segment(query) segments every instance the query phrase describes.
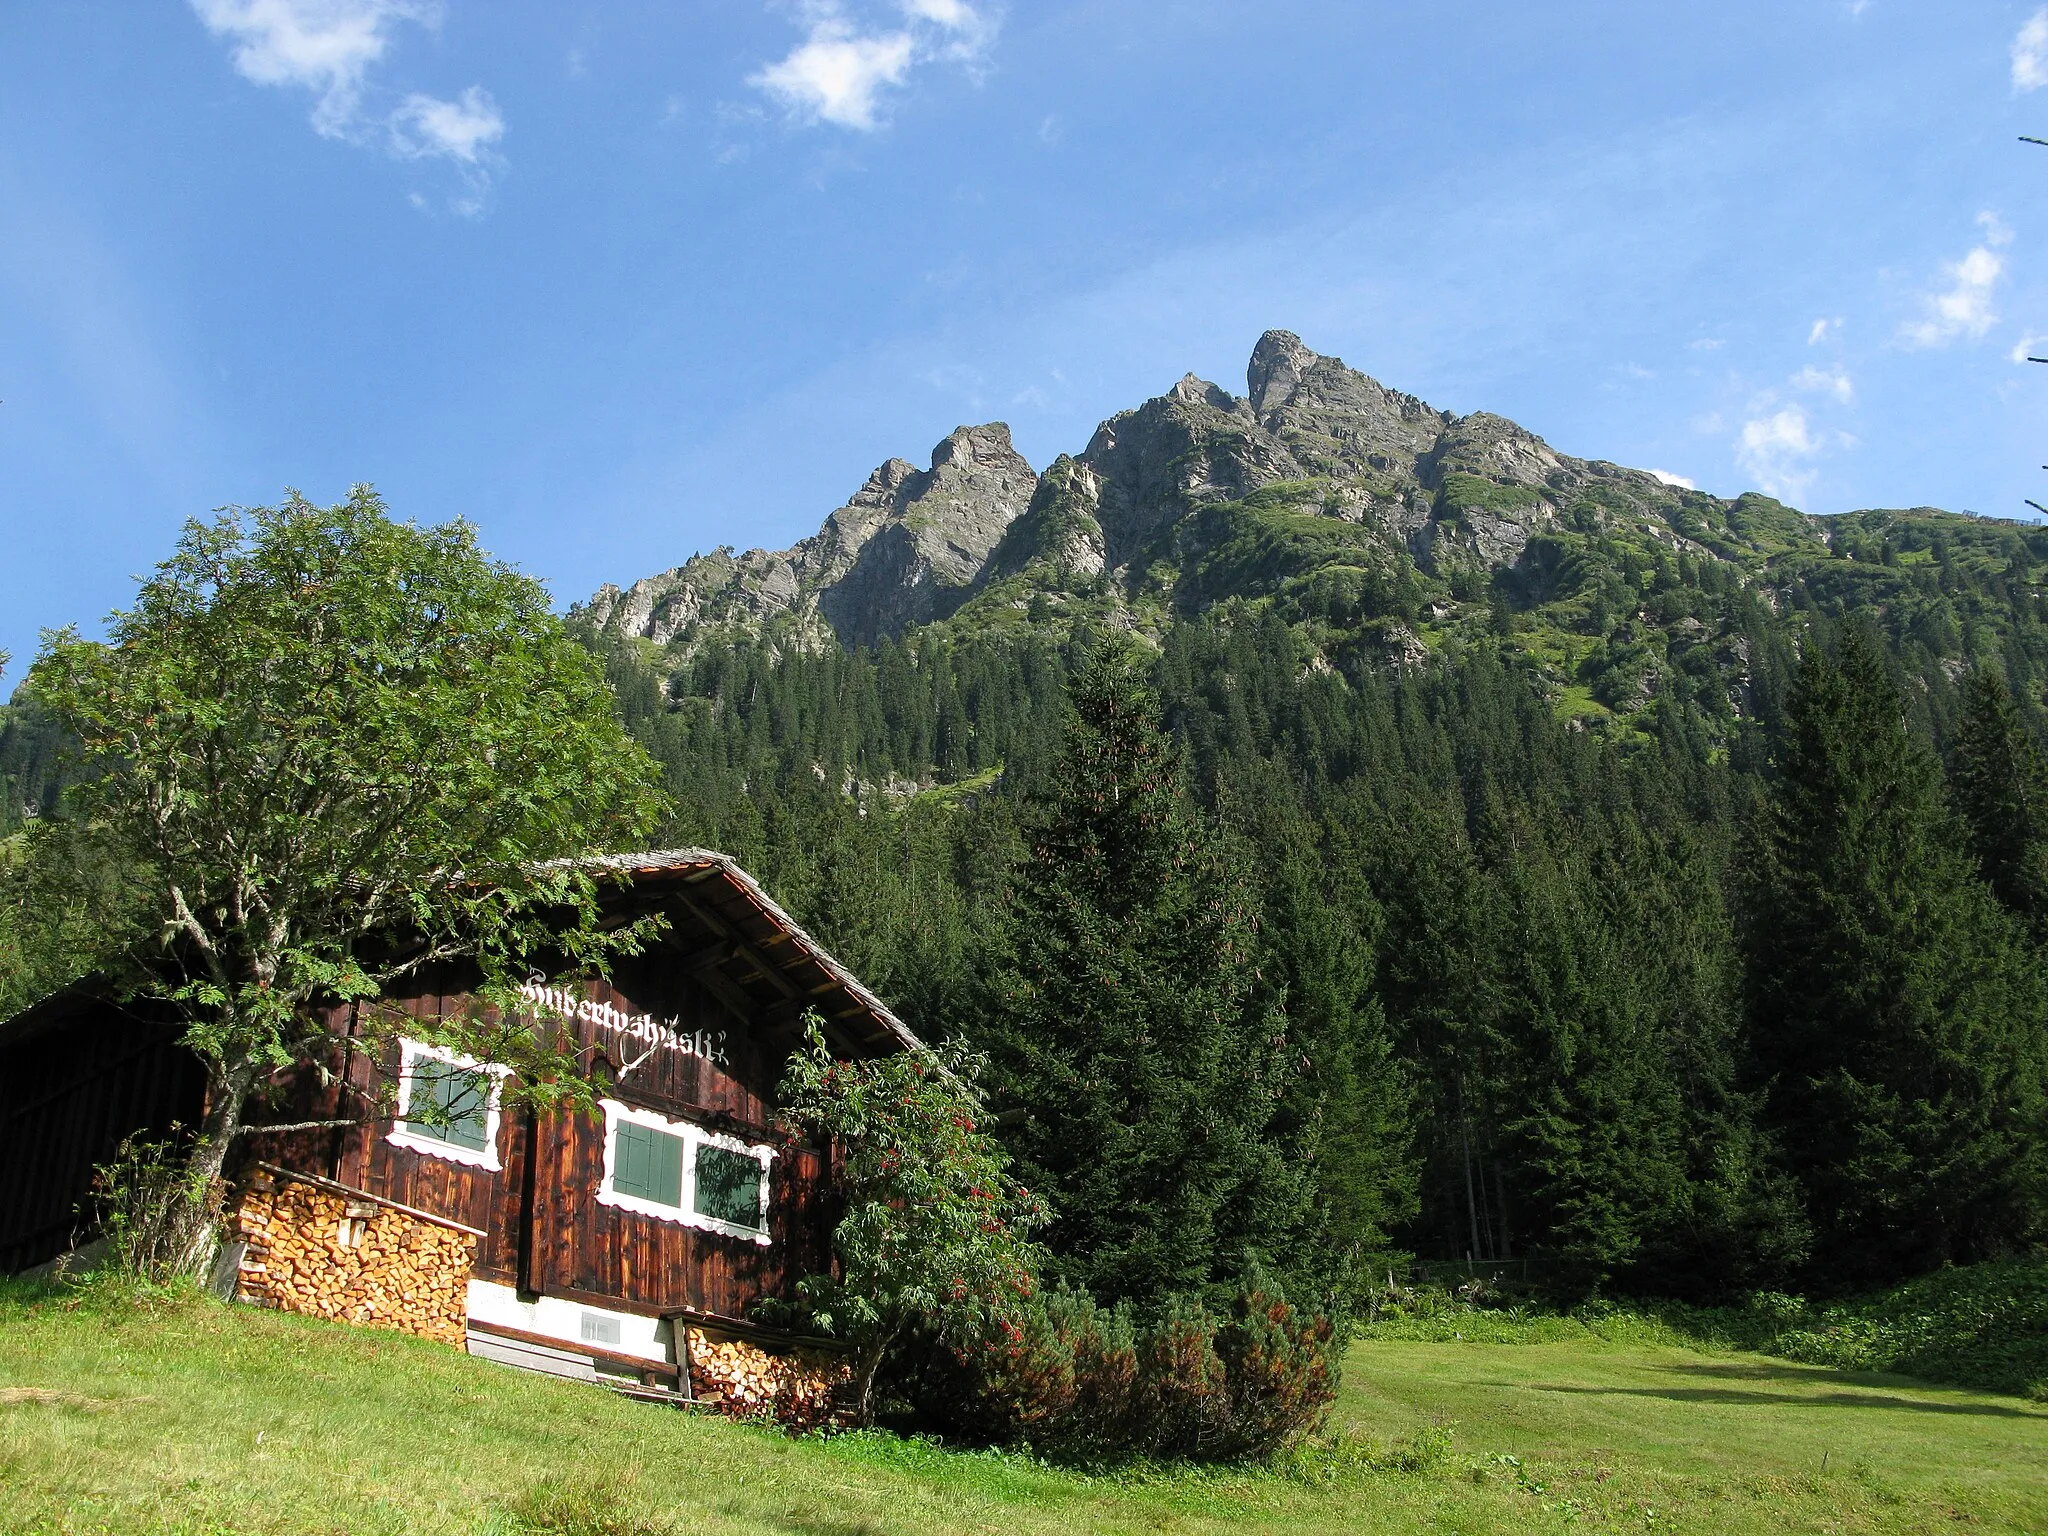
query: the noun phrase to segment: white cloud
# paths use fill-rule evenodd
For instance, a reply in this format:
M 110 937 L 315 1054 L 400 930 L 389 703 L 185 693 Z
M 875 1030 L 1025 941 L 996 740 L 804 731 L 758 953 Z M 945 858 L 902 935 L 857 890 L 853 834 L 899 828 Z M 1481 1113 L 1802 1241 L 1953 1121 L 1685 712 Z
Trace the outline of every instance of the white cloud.
M 997 23 L 993 12 L 964 0 L 898 0 L 903 26 L 861 25 L 841 0 L 812 0 L 805 8 L 809 35 L 786 56 L 749 76 L 747 82 L 776 100 L 797 122 L 825 122 L 867 132 L 879 127 L 885 93 L 904 84 L 914 68 L 934 59 L 971 67 L 978 63 L 993 39 Z
M 1694 350 L 1709 351 L 1717 350 L 1725 346 L 1725 340 L 1718 338 L 1701 338 L 1688 343 L 1689 347 Z
M 820 120 L 867 131 L 877 126 L 877 97 L 884 87 L 900 85 L 911 65 L 916 43 L 906 31 L 872 38 L 855 35 L 838 19 L 816 23 L 808 40 L 783 59 L 752 75 L 748 81 L 781 102 L 793 115 L 806 120 Z
M 1994 213 L 1985 212 L 1977 220 L 1984 230 L 1984 241 L 1957 262 L 1944 264 L 1950 286 L 1926 297 L 1926 314 L 1921 320 L 1907 323 L 1902 329 L 1903 338 L 1912 345 L 1927 347 L 1944 345 L 1962 336 L 1981 338 L 1998 318 L 1992 304 L 1995 287 L 2004 270 L 2004 259 L 1997 252 L 2013 238 L 2011 232 Z
M 444 157 L 475 167 L 486 150 L 504 136 L 506 124 L 493 99 L 480 87 L 470 86 L 453 102 L 421 94 L 409 95 L 388 120 L 394 151 L 406 158 Z
M 313 127 L 327 137 L 346 137 L 356 118 L 366 69 L 385 55 L 390 25 L 402 20 L 430 23 L 438 18 L 438 8 L 428 0 L 191 0 L 196 12 L 212 33 L 235 41 L 233 62 L 238 72 L 256 84 L 305 87 L 320 94 L 312 115 Z
M 234 42 L 233 63 L 239 74 L 260 85 L 306 88 L 318 94 L 310 121 L 322 136 L 373 144 L 380 125 L 387 150 L 402 160 L 449 160 L 460 172 L 466 191 L 449 205 L 457 212 L 473 215 L 482 210 L 490 181 L 490 148 L 505 136 L 506 120 L 486 90 L 472 85 L 451 101 L 420 93 L 410 94 L 381 118 L 363 111 L 367 72 L 387 53 L 393 26 L 402 20 L 435 26 L 442 15 L 439 0 L 191 0 L 194 10 L 211 32 Z M 416 192 L 409 197 L 415 206 L 427 206 Z
M 2015 92 L 2031 91 L 2048 84 L 2048 7 L 2035 12 L 2022 26 L 2013 41 L 2010 48 L 2012 85 Z
M 1663 485 L 1681 489 L 1692 490 L 1698 488 L 1692 479 L 1663 470 L 1652 468 L 1646 472 Z
M 1843 323 L 1840 317 L 1818 319 L 1814 321 L 1808 336 L 1808 345 L 1816 345 L 1828 338 L 1829 334 L 1839 334 Z
M 1803 408 L 1794 405 L 1746 421 L 1736 447 L 1737 460 L 1767 494 L 1784 499 L 1800 497 L 1815 478 L 1807 462 L 1819 453 L 1821 444 L 1813 433 Z
M 1809 365 L 1792 377 L 1791 382 L 1795 388 L 1832 394 L 1837 400 L 1847 403 L 1853 398 L 1853 382 L 1843 370 L 1826 370 Z
M 2014 345 L 2009 355 L 2013 364 L 2024 364 L 2034 357 L 2043 356 L 2043 346 L 2048 344 L 2048 336 L 2027 332 Z

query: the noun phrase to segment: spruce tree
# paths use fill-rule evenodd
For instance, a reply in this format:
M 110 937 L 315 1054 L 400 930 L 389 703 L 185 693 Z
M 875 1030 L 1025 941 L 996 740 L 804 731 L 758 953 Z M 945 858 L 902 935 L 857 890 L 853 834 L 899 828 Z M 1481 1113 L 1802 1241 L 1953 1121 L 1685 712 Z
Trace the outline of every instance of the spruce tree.
M 1587 863 L 1580 849 L 1589 839 L 1582 828 L 1520 828 L 1513 857 L 1496 840 L 1494 877 L 1498 894 L 1496 990 L 1488 1022 L 1496 1041 L 1491 1054 L 1505 1069 L 1491 1086 L 1491 1111 L 1515 1170 L 1507 1185 L 1520 1220 L 1534 1231 L 1528 1247 L 1547 1260 L 1554 1283 L 1566 1289 L 1591 1289 L 1634 1261 L 1648 1233 L 1668 1225 L 1684 1191 L 1683 1107 L 1671 1057 L 1660 956 L 1648 951 L 1640 885 L 1624 877 L 1640 872 L 1615 862 Z
M 1321 1235 L 1320 1278 L 1325 1288 L 1354 1291 L 1370 1284 L 1393 1255 L 1392 1231 L 1413 1217 L 1417 1205 L 1412 1125 L 1414 1092 L 1407 1066 L 1396 1055 L 1391 1029 L 1374 990 L 1374 960 L 1380 920 L 1378 905 L 1362 880 L 1345 881 L 1345 872 L 1357 870 L 1339 827 L 1328 827 L 1321 850 L 1310 843 L 1311 826 L 1297 817 L 1281 821 L 1272 847 L 1263 926 L 1274 976 L 1283 983 L 1290 1029 L 1301 1070 L 1285 1094 L 1279 1126 L 1314 1173 Z
M 2002 902 L 2039 933 L 2048 921 L 2048 777 L 2040 750 L 2001 679 L 1980 665 L 1967 678 L 1952 750 L 1950 782 L 1957 809 L 1961 813 L 1980 872 Z
M 1767 1092 L 1767 1117 L 1791 1172 L 1804 1188 L 1816 1231 L 1814 1279 L 1838 1283 L 1872 1282 L 2007 1250 L 2044 1230 L 2043 989 L 2017 942 L 2016 926 L 1979 878 L 1943 805 L 1932 750 L 1908 728 L 1901 696 L 1873 639 L 1851 627 L 1830 650 L 1811 649 L 1793 689 L 1760 849 L 1750 932 L 1749 1002 L 1756 1064 Z
M 1313 1178 L 1285 1148 L 1274 1127 L 1292 1056 L 1280 1001 L 1258 973 L 1257 910 L 1242 872 L 1228 865 L 1185 795 L 1178 752 L 1159 726 L 1157 705 L 1133 650 L 1105 645 L 1074 680 L 1061 753 L 1049 785 L 1026 804 L 1028 853 L 1012 884 L 987 1029 L 1007 1140 L 1026 1184 L 1046 1196 L 1055 1216 L 1045 1235 L 1055 1275 L 1106 1302 L 1128 1299 L 1143 1305 L 1235 1280 L 1256 1267 L 1289 1272 L 1313 1212 Z

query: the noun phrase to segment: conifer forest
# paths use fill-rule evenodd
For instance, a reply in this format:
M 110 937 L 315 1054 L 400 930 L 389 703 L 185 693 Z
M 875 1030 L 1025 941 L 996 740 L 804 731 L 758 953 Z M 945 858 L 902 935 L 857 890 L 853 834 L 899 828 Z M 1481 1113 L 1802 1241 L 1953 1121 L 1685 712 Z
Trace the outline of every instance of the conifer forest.
M 1007 1143 L 1059 1213 L 1048 1235 L 1058 1277 L 1111 1296 L 1162 1295 L 1263 1267 L 1310 1287 L 1351 1293 L 1407 1259 L 1485 1263 L 1567 1296 L 1601 1289 L 1712 1299 L 1769 1286 L 1836 1292 L 2026 1248 L 2048 1221 L 2048 1005 L 2041 962 L 2048 884 L 2048 786 L 2038 742 L 2048 612 L 2026 576 L 2039 535 L 2004 532 L 2017 576 L 1957 557 L 1986 526 L 1923 516 L 1919 581 L 1887 589 L 1903 540 L 1815 563 L 1772 604 L 1710 565 L 1643 573 L 1651 606 L 1741 638 L 1748 665 L 1736 710 L 1681 669 L 1631 719 L 1584 726 L 1538 686 L 1512 593 L 1495 595 L 1486 627 L 1428 668 L 1309 666 L 1300 628 L 1279 605 L 1231 605 L 1171 623 L 1153 649 L 1087 627 L 975 637 L 932 630 L 853 651 L 708 644 L 677 667 L 641 645 L 600 636 L 626 724 L 664 766 L 677 806 L 667 839 L 730 850 L 917 1027 L 992 1050 Z

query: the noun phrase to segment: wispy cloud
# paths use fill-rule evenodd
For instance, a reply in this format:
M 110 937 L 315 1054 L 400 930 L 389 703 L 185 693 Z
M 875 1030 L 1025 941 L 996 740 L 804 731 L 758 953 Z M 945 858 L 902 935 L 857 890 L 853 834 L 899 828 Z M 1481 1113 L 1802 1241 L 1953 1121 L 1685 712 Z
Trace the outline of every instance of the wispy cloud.
M 1696 484 L 1692 479 L 1664 470 L 1652 468 L 1646 471 L 1657 481 L 1667 486 L 1689 490 L 1697 489 Z
M 305 87 L 319 93 L 311 120 L 316 130 L 330 137 L 348 137 L 356 122 L 366 70 L 386 54 L 392 24 L 406 20 L 430 24 L 439 19 L 439 8 L 429 0 L 192 0 L 195 11 L 212 33 L 234 40 L 233 63 L 243 76 L 258 84 Z
M 491 150 L 506 134 L 505 119 L 488 92 L 478 86 L 470 86 L 453 102 L 418 93 L 407 96 L 386 123 L 393 152 L 406 159 L 446 159 L 458 167 L 466 192 L 449 200 L 453 212 L 471 217 L 479 215 L 487 205 L 493 172 L 498 164 Z
M 869 132 L 881 126 L 887 93 L 904 85 L 914 69 L 932 61 L 977 68 L 993 41 L 998 22 L 994 11 L 966 0 L 899 0 L 887 25 L 855 14 L 842 0 L 811 0 L 802 8 L 808 35 L 789 54 L 748 77 L 748 82 L 780 104 L 795 122 L 829 124 Z
M 1799 499 L 1815 478 L 1810 464 L 1822 447 L 1802 407 L 1794 405 L 1745 421 L 1736 446 L 1737 462 L 1756 479 L 1761 489 L 1779 499 Z
M 1825 340 L 1831 335 L 1839 334 L 1843 324 L 1841 317 L 1816 319 L 1813 323 L 1808 336 L 1808 345 L 1816 345 Z
M 409 95 L 390 116 L 388 124 L 395 152 L 406 158 L 444 157 L 470 166 L 478 165 L 487 150 L 505 135 L 505 120 L 489 94 L 480 87 L 471 86 L 456 101 L 446 101 L 422 94 Z
M 1994 213 L 1984 212 L 1978 220 L 1985 238 L 1959 261 L 1945 264 L 1948 286 L 1926 297 L 1924 317 L 1902 327 L 1902 336 L 1909 344 L 1921 347 L 1942 346 L 1960 337 L 1981 338 L 1998 318 L 1993 307 L 1994 288 L 2004 271 L 2004 259 L 1998 251 L 2012 240 L 2011 232 Z
M 402 159 L 445 159 L 460 168 L 468 192 L 451 203 L 458 213 L 481 212 L 492 169 L 488 152 L 506 133 L 504 117 L 485 89 L 472 85 L 451 101 L 419 93 L 410 94 L 380 117 L 365 112 L 368 71 L 386 55 L 398 22 L 437 26 L 443 12 L 437 0 L 190 0 L 207 29 L 233 43 L 232 61 L 239 74 L 259 85 L 304 88 L 316 94 L 310 123 L 322 136 L 360 143 L 375 142 L 379 127 L 389 152 Z
M 2010 48 L 2012 85 L 2015 92 L 2026 92 L 2048 85 L 2048 7 L 2035 12 L 2022 26 L 2013 41 Z
M 1803 390 L 1829 394 L 1844 403 L 1851 401 L 1854 395 L 1853 382 L 1845 371 L 1839 369 L 1829 370 L 1809 365 L 1801 369 L 1791 380 L 1793 387 Z
M 810 38 L 783 59 L 750 77 L 750 82 L 781 102 L 795 116 L 865 131 L 878 127 L 878 97 L 884 88 L 900 84 L 909 71 L 915 43 L 906 31 L 879 37 L 857 36 L 838 22 L 824 22 L 813 28 Z

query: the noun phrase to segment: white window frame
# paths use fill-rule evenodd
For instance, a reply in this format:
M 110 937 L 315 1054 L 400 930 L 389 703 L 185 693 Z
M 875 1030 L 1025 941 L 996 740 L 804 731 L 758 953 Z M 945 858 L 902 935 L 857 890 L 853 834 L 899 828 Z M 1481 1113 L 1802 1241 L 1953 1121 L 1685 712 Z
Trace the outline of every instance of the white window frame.
M 498 1153 L 501 1118 L 500 1101 L 505 1080 L 511 1068 L 481 1061 L 450 1049 L 400 1038 L 401 1060 L 396 1123 L 386 1138 L 391 1144 L 422 1154 L 495 1172 L 503 1168 Z M 483 1071 L 492 1079 L 486 1103 L 485 1148 L 475 1151 L 443 1139 L 412 1132 L 405 1124 L 417 1065 L 427 1059 L 463 1070 Z
M 605 1117 L 603 1176 L 596 1197 L 600 1204 L 648 1217 L 769 1246 L 773 1242 L 768 1229 L 772 1188 L 772 1166 L 778 1150 L 683 1121 L 607 1098 L 599 1101 Z M 619 1193 L 613 1188 L 618 1128 L 621 1123 L 637 1124 L 684 1140 L 680 1205 L 672 1207 L 637 1196 Z M 761 1165 L 760 1204 L 761 1225 L 758 1229 L 739 1226 L 695 1211 L 694 1202 L 698 1150 L 708 1145 L 752 1157 Z

